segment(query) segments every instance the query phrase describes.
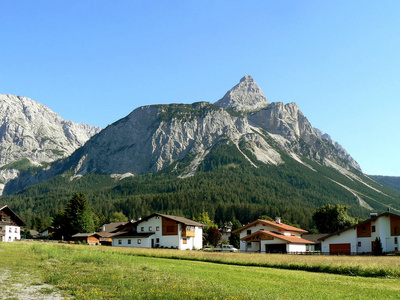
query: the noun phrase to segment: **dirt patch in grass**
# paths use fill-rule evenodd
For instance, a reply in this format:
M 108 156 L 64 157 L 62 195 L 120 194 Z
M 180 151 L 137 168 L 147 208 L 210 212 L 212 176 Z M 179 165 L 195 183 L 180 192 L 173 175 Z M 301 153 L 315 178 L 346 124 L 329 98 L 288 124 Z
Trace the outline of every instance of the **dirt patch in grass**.
M 58 289 L 48 284 L 42 282 L 26 273 L 17 272 L 13 272 L 7 269 L 0 269 L 0 284 L 2 288 L 0 290 L 0 299 L 18 299 L 31 300 L 42 299 L 44 300 L 49 299 L 59 300 L 64 299 L 68 299 L 68 297 L 65 297 L 60 294 Z

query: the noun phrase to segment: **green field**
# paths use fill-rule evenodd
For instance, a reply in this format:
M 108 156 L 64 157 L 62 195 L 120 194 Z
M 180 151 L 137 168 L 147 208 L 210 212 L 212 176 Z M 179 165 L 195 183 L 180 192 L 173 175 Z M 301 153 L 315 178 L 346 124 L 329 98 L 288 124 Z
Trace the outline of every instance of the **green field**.
M 302 299 L 306 298 L 317 299 L 400 299 L 400 275 L 392 270 L 400 268 L 400 257 L 332 257 L 250 254 L 220 254 L 191 251 L 138 249 L 43 243 L 34 242 L 28 243 L 0 243 L 1 273 L 10 275 L 2 281 L 3 285 L 25 286 L 19 291 L 9 289 L 6 295 L 0 293 L 0 298 L 19 299 L 19 292 L 31 285 L 49 284 L 42 292 L 44 297 L 55 292 L 60 293 L 65 297 L 80 299 Z M 331 265 L 331 269 L 342 270 L 346 273 L 349 268 L 355 270 L 376 270 L 375 274 L 387 274 L 383 276 L 368 277 L 373 273 L 361 272 L 362 276 L 354 276 L 323 273 L 324 268 L 315 268 L 318 264 L 322 266 Z M 314 266 L 315 272 L 284 269 L 308 264 Z M 266 265 L 269 261 L 273 267 L 257 267 L 252 265 Z

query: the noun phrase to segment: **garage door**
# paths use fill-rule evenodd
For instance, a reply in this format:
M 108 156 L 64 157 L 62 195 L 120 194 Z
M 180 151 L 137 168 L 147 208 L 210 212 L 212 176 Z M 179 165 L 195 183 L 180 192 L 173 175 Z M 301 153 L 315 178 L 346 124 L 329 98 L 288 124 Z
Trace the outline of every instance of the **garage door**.
M 337 254 L 350 255 L 351 253 L 351 244 L 349 243 L 344 243 L 340 244 L 330 244 L 330 254 Z

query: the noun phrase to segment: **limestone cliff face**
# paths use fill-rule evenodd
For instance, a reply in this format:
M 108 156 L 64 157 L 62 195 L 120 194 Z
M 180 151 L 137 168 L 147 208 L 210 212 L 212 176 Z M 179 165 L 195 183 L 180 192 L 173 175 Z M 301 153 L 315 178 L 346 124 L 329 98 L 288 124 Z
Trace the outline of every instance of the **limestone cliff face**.
M 41 104 L 25 97 L 0 94 L 0 180 L 3 184 L 12 179 L 18 176 L 20 169 L 36 166 L 41 166 L 59 159 L 67 157 L 80 147 L 92 136 L 101 130 L 99 128 L 84 124 L 63 120 L 60 116 Z
M 93 137 L 84 145 L 67 158 L 54 164 L 48 170 L 42 170 L 35 175 L 25 174 L 6 186 L 6 192 L 10 193 L 32 184 L 37 183 L 68 170 L 73 170 L 74 175 L 71 179 L 93 172 L 108 174 L 136 174 L 160 171 L 185 159 L 191 160 L 184 172 L 178 175 L 182 178 L 193 175 L 199 165 L 214 146 L 221 142 L 227 142 L 235 145 L 240 153 L 256 168 L 261 164 L 283 164 L 284 160 L 281 156 L 282 151 L 297 161 L 304 164 L 303 157 L 328 166 L 334 165 L 349 170 L 353 168 L 359 170 L 358 164 L 342 149 L 331 140 L 322 137 L 318 130 L 314 129 L 295 103 L 284 104 L 279 102 L 269 104 L 261 90 L 250 76 L 246 76 L 221 99 L 214 104 L 206 102 L 190 104 L 179 104 L 146 106 L 138 108 L 124 118 L 109 126 Z M 63 146 L 67 141 L 57 139 L 52 138 Z M 41 127 L 47 129 L 54 125 L 47 124 Z M 244 153 L 252 153 L 251 158 Z

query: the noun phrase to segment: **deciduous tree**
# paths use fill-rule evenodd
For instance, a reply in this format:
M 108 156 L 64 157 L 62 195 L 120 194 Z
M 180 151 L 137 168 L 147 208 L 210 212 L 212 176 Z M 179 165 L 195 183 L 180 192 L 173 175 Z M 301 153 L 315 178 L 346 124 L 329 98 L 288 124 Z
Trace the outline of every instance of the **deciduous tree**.
M 312 218 L 313 218 L 320 233 L 332 233 L 348 227 L 355 224 L 356 220 L 348 215 L 347 211 L 348 211 L 349 207 L 344 205 L 333 205 L 329 204 L 321 207 L 317 209 Z

